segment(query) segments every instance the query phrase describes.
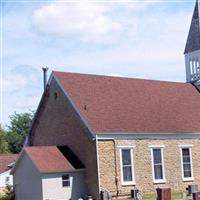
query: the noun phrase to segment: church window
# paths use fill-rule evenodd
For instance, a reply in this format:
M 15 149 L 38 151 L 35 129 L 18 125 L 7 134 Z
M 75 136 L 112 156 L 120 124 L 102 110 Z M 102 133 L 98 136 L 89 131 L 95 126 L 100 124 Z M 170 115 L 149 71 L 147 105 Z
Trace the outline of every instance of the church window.
M 134 175 L 134 171 L 133 154 L 133 147 L 126 146 L 128 147 L 120 147 L 120 161 L 121 175 L 121 179 L 122 185 L 131 185 L 135 184 Z
M 193 170 L 192 163 L 192 145 L 179 145 L 180 149 L 181 157 L 181 161 L 182 175 L 183 181 L 189 181 L 193 180 L 193 172 L 192 168 Z
M 152 171 L 153 179 L 154 183 L 162 183 L 166 182 L 165 175 L 164 159 L 164 155 L 163 151 L 164 149 L 164 145 L 151 145 L 149 146 L 151 149 L 151 153 L 152 167 Z

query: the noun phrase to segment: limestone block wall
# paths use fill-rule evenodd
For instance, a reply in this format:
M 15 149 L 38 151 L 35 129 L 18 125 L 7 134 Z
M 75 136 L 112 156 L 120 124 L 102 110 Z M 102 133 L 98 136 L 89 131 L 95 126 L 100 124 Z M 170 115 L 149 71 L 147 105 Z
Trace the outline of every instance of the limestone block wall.
M 98 141 L 99 164 L 100 184 L 101 189 L 109 191 L 116 195 L 118 190 L 119 195 L 129 195 L 132 188 L 133 190 L 133 185 L 129 186 L 122 186 L 121 182 L 120 171 L 120 165 L 119 148 L 116 146 L 125 145 L 134 145 L 133 154 L 135 180 L 136 184 L 135 185 L 144 193 L 148 193 L 155 192 L 156 187 L 165 186 L 169 186 L 174 191 L 178 191 L 185 190 L 188 184 L 195 183 L 200 186 L 200 140 L 183 140 L 167 139 L 165 140 L 132 140 Z M 152 169 L 151 150 L 149 145 L 165 145 L 164 150 L 164 161 L 165 171 L 166 183 L 162 184 L 157 184 L 153 183 Z M 192 155 L 193 167 L 194 181 L 190 182 L 184 182 L 182 179 L 181 162 L 180 145 L 187 144 L 192 145 Z

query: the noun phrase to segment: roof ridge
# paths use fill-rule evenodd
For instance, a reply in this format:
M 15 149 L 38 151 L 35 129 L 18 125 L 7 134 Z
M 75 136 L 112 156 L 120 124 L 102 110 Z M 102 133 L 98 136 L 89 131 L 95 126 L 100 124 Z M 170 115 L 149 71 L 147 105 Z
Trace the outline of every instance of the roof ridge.
M 172 81 L 160 80 L 151 79 L 139 78 L 138 78 L 123 76 L 106 75 L 100 74 L 96 74 L 82 73 L 72 72 L 56 71 L 52 71 L 52 73 L 56 75 L 56 73 L 62 74 L 61 73 L 66 75 L 68 74 L 73 75 L 88 76 L 94 77 L 105 78 L 121 79 L 135 80 L 138 81 L 143 81 L 158 82 L 164 83 L 175 84 L 173 83 L 180 84 L 189 84 L 185 82 Z

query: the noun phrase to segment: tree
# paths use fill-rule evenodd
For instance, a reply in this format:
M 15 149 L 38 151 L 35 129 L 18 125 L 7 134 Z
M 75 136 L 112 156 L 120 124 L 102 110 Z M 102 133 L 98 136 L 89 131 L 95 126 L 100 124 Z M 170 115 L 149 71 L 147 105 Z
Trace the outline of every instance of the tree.
M 16 153 L 20 152 L 23 147 L 24 142 L 27 135 L 31 126 L 32 121 L 34 113 L 32 110 L 31 112 L 19 113 L 21 114 L 15 113 L 10 116 L 10 124 L 8 127 L 7 135 L 6 136 L 8 144 L 9 144 L 9 148 L 12 153 Z
M 9 147 L 8 143 L 6 139 L 6 132 L 2 127 L 0 124 L 0 153 L 8 153 L 9 151 Z

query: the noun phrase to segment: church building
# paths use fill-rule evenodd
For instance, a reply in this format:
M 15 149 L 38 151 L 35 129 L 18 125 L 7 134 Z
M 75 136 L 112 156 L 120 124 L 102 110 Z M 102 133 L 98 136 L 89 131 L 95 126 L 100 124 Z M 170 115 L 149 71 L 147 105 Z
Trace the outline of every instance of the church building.
M 28 137 L 26 146 L 12 171 L 17 199 L 38 199 L 72 199 L 78 196 L 90 195 L 95 199 L 99 199 L 101 191 L 107 191 L 114 197 L 129 197 L 134 186 L 138 188 L 144 193 L 153 193 L 157 187 L 170 187 L 172 191 L 184 191 L 189 184 L 196 184 L 200 186 L 200 2 L 197 0 L 194 11 L 185 50 L 186 83 L 149 80 L 73 73 L 53 71 L 51 75 L 39 105 Z M 34 187 L 35 183 L 42 183 L 38 188 Z M 56 194 L 63 195 L 56 198 Z M 40 194 L 35 198 L 34 194 Z M 81 187 L 77 185 L 81 182 Z

